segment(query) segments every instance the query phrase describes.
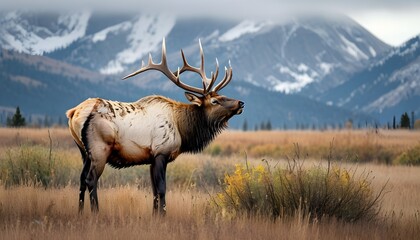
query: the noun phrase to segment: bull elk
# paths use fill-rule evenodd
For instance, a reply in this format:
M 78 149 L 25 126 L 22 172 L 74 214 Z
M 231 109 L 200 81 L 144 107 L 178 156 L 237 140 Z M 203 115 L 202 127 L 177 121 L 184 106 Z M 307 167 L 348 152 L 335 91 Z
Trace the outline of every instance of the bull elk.
M 175 160 L 179 154 L 186 152 L 195 153 L 202 151 L 221 131 L 227 127 L 227 122 L 232 116 L 242 113 L 244 102 L 217 94 L 221 89 L 228 85 L 232 77 L 232 67 L 225 68 L 224 78 L 217 85 L 213 87 L 217 78 L 219 65 L 216 58 L 216 69 L 209 79 L 206 75 L 204 65 L 204 55 L 200 41 L 201 67 L 193 67 L 188 63 L 182 50 L 181 51 L 183 66 L 173 73 L 167 66 L 165 40 L 163 40 L 161 63 L 155 64 L 150 53 L 147 65 L 132 73 L 122 79 L 125 79 L 150 70 L 158 70 L 177 86 L 187 91 L 185 95 L 190 104 L 180 102 L 161 96 L 148 96 L 131 103 L 112 101 L 99 98 L 90 98 L 66 112 L 69 122 L 69 129 L 81 153 L 83 161 L 83 167 L 80 178 L 79 212 L 83 212 L 86 187 L 89 191 L 91 209 L 94 213 L 98 211 L 97 183 L 107 163 L 116 168 L 123 168 L 135 165 L 150 164 L 150 171 L 153 194 L 153 212 L 166 213 L 166 203 L 165 199 L 166 187 L 166 170 L 167 164 Z M 198 74 L 202 81 L 202 88 L 195 87 L 181 82 L 180 75 L 186 71 Z

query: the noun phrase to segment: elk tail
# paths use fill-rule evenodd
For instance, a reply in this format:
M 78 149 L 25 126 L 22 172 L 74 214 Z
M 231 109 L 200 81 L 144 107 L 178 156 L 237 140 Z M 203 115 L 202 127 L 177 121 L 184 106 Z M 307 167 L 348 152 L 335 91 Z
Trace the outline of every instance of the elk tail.
M 76 110 L 76 106 L 75 108 L 70 109 L 66 112 L 66 116 L 70 119 L 72 118 Z

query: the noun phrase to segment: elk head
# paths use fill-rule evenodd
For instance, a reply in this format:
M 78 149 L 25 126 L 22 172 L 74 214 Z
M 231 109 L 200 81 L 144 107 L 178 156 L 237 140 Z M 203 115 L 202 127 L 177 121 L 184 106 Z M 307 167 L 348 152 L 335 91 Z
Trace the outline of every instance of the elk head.
M 206 116 L 210 119 L 226 121 L 234 115 L 243 113 L 244 102 L 235 99 L 231 99 L 225 96 L 217 94 L 219 91 L 229 84 L 232 78 L 232 68 L 229 63 L 229 68 L 225 67 L 225 72 L 224 77 L 217 85 L 213 87 L 218 76 L 219 70 L 219 64 L 216 57 L 216 68 L 215 73 L 211 72 L 211 76 L 209 79 L 206 75 L 204 67 L 204 55 L 201 43 L 199 40 L 201 63 L 199 68 L 191 66 L 186 59 L 182 49 L 181 52 L 183 63 L 182 69 L 178 67 L 177 71 L 172 72 L 168 67 L 166 57 L 166 50 L 165 39 L 162 40 L 162 54 L 161 63 L 155 64 L 150 53 L 149 56 L 148 63 L 145 67 L 143 61 L 140 69 L 124 77 L 123 80 L 149 70 L 158 70 L 167 76 L 169 80 L 182 89 L 186 90 L 185 95 L 188 101 L 200 108 L 204 109 Z M 180 81 L 180 75 L 187 71 L 196 73 L 202 78 L 202 88 L 198 88 L 193 86 L 188 85 Z

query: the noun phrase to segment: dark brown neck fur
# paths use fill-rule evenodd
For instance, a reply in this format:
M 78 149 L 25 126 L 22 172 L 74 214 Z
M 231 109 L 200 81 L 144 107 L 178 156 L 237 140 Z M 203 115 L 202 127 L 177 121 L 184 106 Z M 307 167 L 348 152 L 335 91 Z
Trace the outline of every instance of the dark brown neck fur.
M 227 124 L 226 120 L 209 119 L 206 115 L 204 109 L 195 105 L 182 105 L 177 112 L 178 120 L 178 129 L 180 133 L 182 141 L 181 148 L 181 152 L 189 152 L 196 153 L 202 151 L 220 132 L 226 128 Z

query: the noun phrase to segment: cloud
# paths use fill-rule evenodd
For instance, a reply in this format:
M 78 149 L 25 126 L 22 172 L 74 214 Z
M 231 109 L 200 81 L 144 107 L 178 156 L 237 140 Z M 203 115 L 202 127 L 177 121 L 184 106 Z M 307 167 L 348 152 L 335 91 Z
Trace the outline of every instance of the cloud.
M 413 8 L 415 9 L 396 10 L 392 11 L 386 10 L 374 10 L 363 12 L 363 11 L 350 14 L 350 17 L 354 19 L 363 26 L 375 35 L 390 45 L 397 46 L 408 40 L 408 39 L 420 34 L 420 8 Z
M 403 0 L 399 1 L 391 0 L 373 0 L 369 1 L 363 0 L 342 1 L 336 0 L 320 0 L 316 1 L 312 0 L 241 0 L 216 0 L 208 1 L 186 0 L 171 1 L 155 0 L 120 0 L 116 1 L 100 0 L 57 0 L 53 1 L 49 0 L 9 0 L 0 2 L 0 9 L 7 10 L 15 10 L 60 11 L 87 9 L 91 10 L 113 12 L 117 11 L 124 12 L 137 12 L 164 13 L 189 17 L 199 16 L 242 19 L 246 18 L 277 19 L 281 19 L 291 15 L 310 13 L 342 13 L 346 14 L 372 10 L 385 9 L 395 10 L 398 9 L 409 9 L 413 7 L 420 7 L 420 1 L 416 0 Z
M 344 14 L 350 16 L 387 43 L 396 45 L 419 33 L 420 2 L 419 0 L 346 0 L 227 0 L 213 0 L 209 1 L 189 0 L 168 1 L 158 0 L 0 0 L 0 12 L 14 10 L 47 11 L 73 11 L 84 10 L 99 11 L 111 13 L 119 13 L 123 12 L 137 13 L 166 14 L 178 17 L 207 17 L 223 19 L 248 20 L 270 20 L 276 22 L 280 22 L 300 15 L 313 14 L 329 15 L 334 14 Z

